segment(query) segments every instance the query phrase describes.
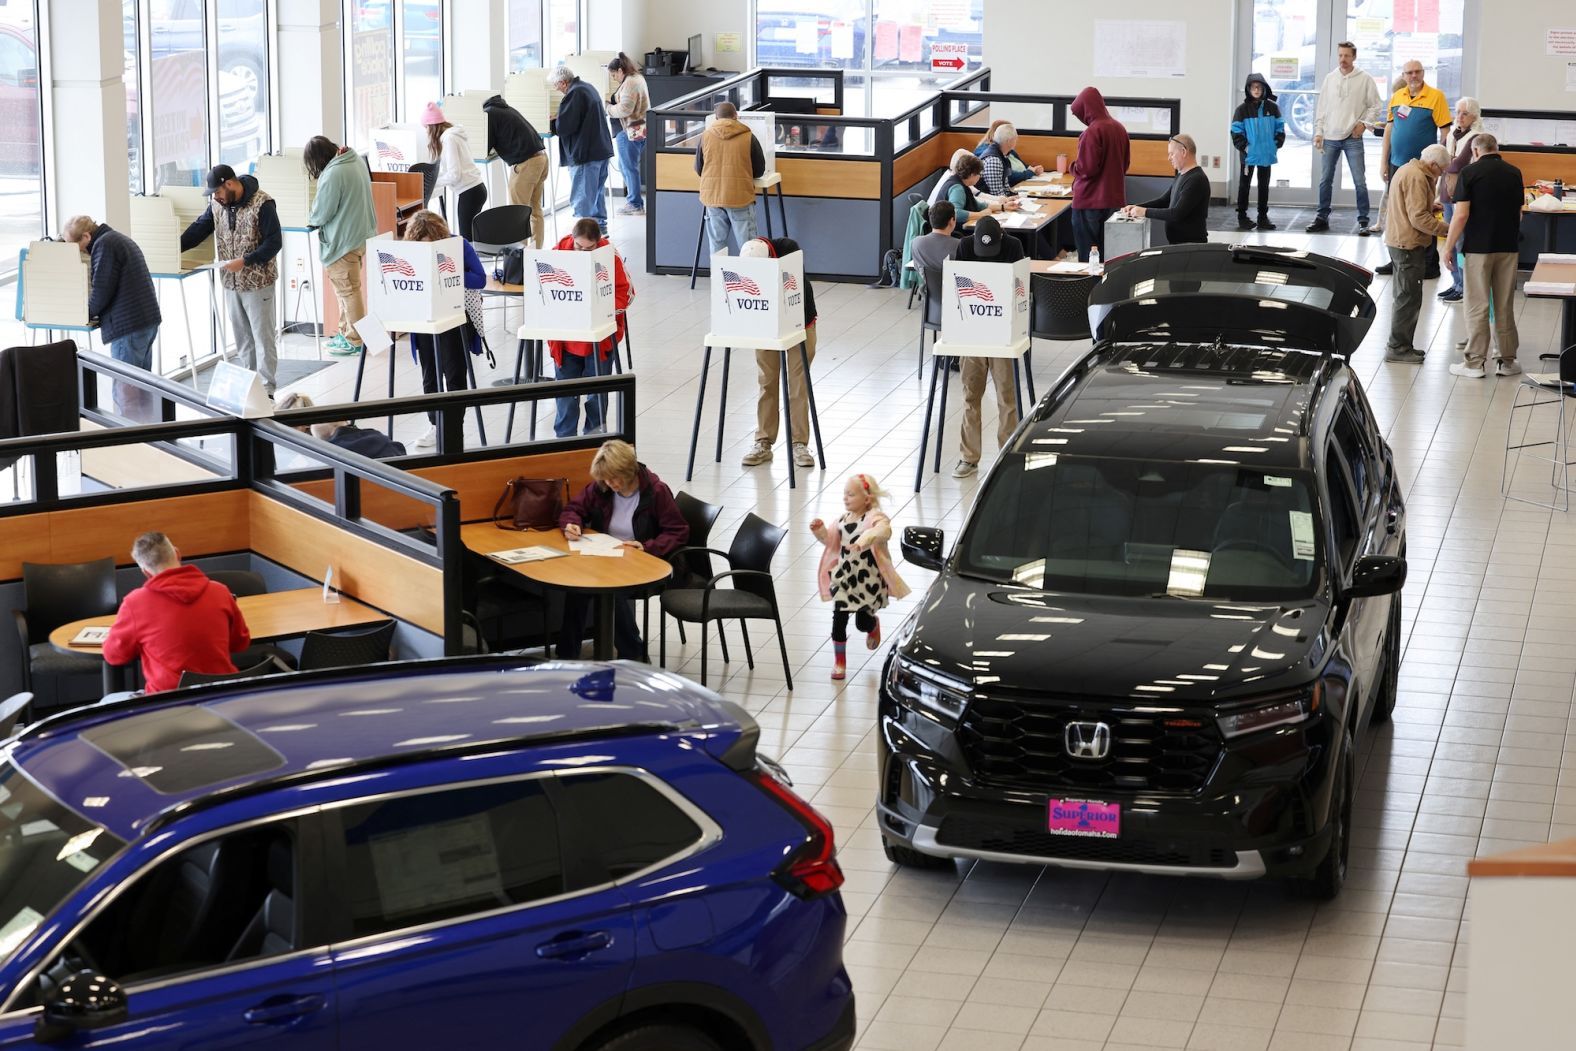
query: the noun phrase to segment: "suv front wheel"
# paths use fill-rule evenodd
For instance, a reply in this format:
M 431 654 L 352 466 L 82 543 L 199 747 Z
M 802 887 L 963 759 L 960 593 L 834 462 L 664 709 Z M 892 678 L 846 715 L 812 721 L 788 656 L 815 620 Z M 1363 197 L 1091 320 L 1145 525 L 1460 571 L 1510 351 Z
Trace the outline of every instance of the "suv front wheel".
M 1352 799 L 1354 793 L 1353 748 L 1351 737 L 1348 730 L 1344 735 L 1344 748 L 1340 779 L 1337 784 L 1337 794 L 1331 803 L 1331 834 L 1326 855 L 1305 885 L 1306 892 L 1316 900 L 1329 901 L 1335 899 L 1341 890 L 1348 872 Z

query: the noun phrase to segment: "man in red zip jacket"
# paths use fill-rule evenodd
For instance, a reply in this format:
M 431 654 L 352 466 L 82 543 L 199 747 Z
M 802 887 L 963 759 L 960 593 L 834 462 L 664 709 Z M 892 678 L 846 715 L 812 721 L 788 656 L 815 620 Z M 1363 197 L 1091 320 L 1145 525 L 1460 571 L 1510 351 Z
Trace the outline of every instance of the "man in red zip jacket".
M 1088 261 L 1091 246 L 1099 247 L 1104 257 L 1103 227 L 1113 211 L 1125 205 L 1125 179 L 1130 160 L 1130 140 L 1125 127 L 1109 115 L 1100 91 L 1090 85 L 1080 92 L 1071 106 L 1071 113 L 1086 126 L 1078 139 L 1075 161 L 1072 166 L 1073 181 L 1071 207 L 1073 230 L 1079 261 Z
M 178 551 L 162 532 L 145 532 L 135 540 L 131 554 L 148 581 L 123 599 L 103 651 L 105 661 L 120 666 L 140 656 L 147 694 L 175 689 L 184 671 L 211 674 L 237 671 L 229 656 L 250 646 L 250 632 L 232 594 L 225 586 L 209 579 L 198 567 L 181 565 Z

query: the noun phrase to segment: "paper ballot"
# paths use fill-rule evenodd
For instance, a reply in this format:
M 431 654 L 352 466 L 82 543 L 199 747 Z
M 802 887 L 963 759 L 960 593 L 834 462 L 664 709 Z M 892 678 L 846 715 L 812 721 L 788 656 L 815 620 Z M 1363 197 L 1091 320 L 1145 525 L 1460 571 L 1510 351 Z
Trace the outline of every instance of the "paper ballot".
M 569 541 L 571 549 L 583 555 L 598 557 L 622 557 L 624 552 L 622 542 L 608 534 L 599 533 L 586 535 Z

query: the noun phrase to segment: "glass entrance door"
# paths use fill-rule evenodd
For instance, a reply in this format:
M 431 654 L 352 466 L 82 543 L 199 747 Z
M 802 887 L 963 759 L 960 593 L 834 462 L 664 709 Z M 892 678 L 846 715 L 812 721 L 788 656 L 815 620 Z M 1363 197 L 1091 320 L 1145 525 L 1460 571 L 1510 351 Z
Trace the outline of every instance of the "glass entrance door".
M 1286 123 L 1286 139 L 1274 170 L 1272 200 L 1287 204 L 1315 203 L 1322 160 L 1313 148 L 1313 131 L 1320 85 L 1335 65 L 1337 44 L 1348 40 L 1357 47 L 1356 65 L 1374 78 L 1381 100 L 1388 102 L 1402 67 L 1414 58 L 1424 65 L 1426 83 L 1440 88 L 1452 103 L 1465 92 L 1462 56 L 1464 0 L 1241 0 L 1237 83 L 1254 71 L 1268 79 Z M 1366 172 L 1371 192 L 1381 191 L 1381 137 L 1370 132 L 1365 138 Z M 1345 164 L 1338 167 L 1334 204 L 1349 205 L 1354 201 Z

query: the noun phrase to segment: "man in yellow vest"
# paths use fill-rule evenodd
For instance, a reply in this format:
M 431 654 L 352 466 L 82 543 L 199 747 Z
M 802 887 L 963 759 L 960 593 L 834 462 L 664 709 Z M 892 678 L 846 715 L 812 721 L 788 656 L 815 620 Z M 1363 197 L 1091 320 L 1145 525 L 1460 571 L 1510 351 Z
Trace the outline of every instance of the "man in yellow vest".
M 732 103 L 722 102 L 715 107 L 713 120 L 705 130 L 696 150 L 695 170 L 700 177 L 699 199 L 704 207 L 711 255 L 728 249 L 730 229 L 740 247 L 756 237 L 755 203 L 756 191 L 754 180 L 765 173 L 764 154 L 759 143 L 747 127 L 737 119 L 737 109 Z

